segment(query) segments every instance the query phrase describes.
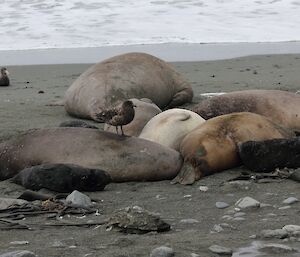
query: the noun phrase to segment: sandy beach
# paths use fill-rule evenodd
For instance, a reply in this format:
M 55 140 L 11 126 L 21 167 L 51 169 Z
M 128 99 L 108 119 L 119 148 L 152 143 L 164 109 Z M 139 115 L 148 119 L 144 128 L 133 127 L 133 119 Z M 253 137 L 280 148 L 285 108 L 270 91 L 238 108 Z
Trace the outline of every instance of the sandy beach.
M 21 249 L 32 251 L 40 256 L 81 257 L 85 256 L 136 257 L 148 256 L 153 249 L 162 245 L 172 247 L 176 256 L 218 256 L 207 249 L 214 244 L 231 248 L 234 256 L 241 256 L 241 248 L 248 247 L 254 242 L 259 241 L 282 244 L 296 248 L 300 251 L 299 238 L 283 239 L 260 239 L 252 236 L 259 234 L 262 229 L 277 229 L 289 224 L 300 225 L 300 202 L 296 203 L 287 208 L 279 208 L 286 205 L 281 202 L 291 196 L 300 199 L 299 184 L 291 180 L 278 180 L 267 183 L 258 183 L 251 181 L 244 184 L 232 184 L 225 182 L 239 175 L 243 166 L 204 178 L 191 186 L 171 185 L 169 181 L 138 183 L 109 184 L 103 192 L 86 193 L 91 197 L 99 200 L 98 205 L 101 216 L 89 215 L 83 221 L 102 219 L 118 208 L 136 205 L 157 213 L 173 227 L 169 232 L 140 235 L 125 235 L 115 231 L 106 231 L 105 226 L 82 228 L 72 227 L 0 231 L 0 253 Z M 92 64 L 58 64 L 46 65 L 8 66 L 12 86 L 0 88 L 0 139 L 3 140 L 32 128 L 54 127 L 65 121 L 75 119 L 67 115 L 63 106 L 51 106 L 51 103 L 62 100 L 66 90 L 77 77 Z M 300 90 L 300 54 L 285 54 L 283 55 L 257 55 L 224 60 L 192 62 L 176 62 L 172 63 L 178 72 L 182 73 L 193 86 L 194 94 L 193 103 L 184 107 L 189 108 L 201 100 L 201 93 L 224 92 L 251 89 L 277 89 L 295 92 Z M 225 215 L 234 216 L 234 203 L 241 198 L 249 196 L 267 205 L 256 210 L 243 212 L 242 219 L 226 219 Z M 3 180 L 0 184 L 0 197 L 18 197 L 25 189 Z M 268 253 L 263 256 L 298 256 L 299 253 L 285 252 L 281 254 Z M 227 209 L 219 209 L 215 206 L 216 202 L 225 202 L 230 205 Z M 45 222 L 45 216 L 29 218 L 33 222 Z M 255 256 L 256 247 L 250 247 L 247 251 L 253 254 L 242 256 Z M 11 241 L 29 241 L 24 245 L 12 245 Z M 207 186 L 209 191 L 203 192 L 199 190 L 199 186 Z M 216 232 L 215 225 L 221 224 L 222 230 Z M 194 219 L 188 223 L 181 220 Z M 92 121 L 87 121 L 93 124 L 100 125 Z

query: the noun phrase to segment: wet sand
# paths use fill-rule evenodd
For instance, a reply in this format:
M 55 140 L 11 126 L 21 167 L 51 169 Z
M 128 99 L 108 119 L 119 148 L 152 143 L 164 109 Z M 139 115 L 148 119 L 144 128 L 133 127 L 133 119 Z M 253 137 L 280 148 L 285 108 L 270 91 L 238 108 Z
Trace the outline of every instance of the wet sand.
M 288 224 L 300 224 L 300 204 L 296 203 L 288 209 L 280 209 L 283 200 L 291 196 L 300 198 L 299 183 L 289 180 L 283 180 L 279 182 L 263 183 L 252 182 L 245 186 L 235 186 L 222 183 L 238 175 L 244 168 L 240 167 L 207 177 L 190 186 L 172 185 L 168 181 L 144 183 L 109 184 L 103 192 L 88 193 L 89 196 L 102 200 L 99 204 L 100 216 L 91 215 L 80 221 L 95 220 L 105 217 L 118 208 L 135 205 L 157 213 L 172 225 L 172 231 L 164 233 L 152 233 L 144 235 L 124 235 L 114 231 L 106 231 L 105 226 L 85 228 L 51 228 L 31 230 L 18 230 L 0 231 L 0 253 L 20 249 L 30 250 L 41 256 L 119 256 L 149 256 L 151 250 L 162 245 L 166 245 L 173 248 L 177 256 L 187 257 L 194 253 L 200 256 L 216 256 L 208 250 L 209 245 L 216 244 L 232 248 L 236 253 L 238 248 L 248 246 L 255 240 L 249 237 L 264 229 L 276 229 Z M 65 113 L 63 106 L 48 106 L 53 102 L 62 100 L 64 93 L 69 86 L 91 64 L 66 64 L 62 65 L 8 66 L 12 86 L 0 89 L 0 139 L 2 140 L 32 128 L 53 127 L 64 121 L 74 119 Z M 200 93 L 221 92 L 249 89 L 279 89 L 294 92 L 300 90 L 300 54 L 289 54 L 287 55 L 267 55 L 244 57 L 226 60 L 195 62 L 181 62 L 173 63 L 176 69 L 191 82 L 195 93 L 194 104 L 201 100 Z M 238 199 L 245 196 L 249 196 L 263 203 L 272 205 L 253 211 L 246 211 L 245 220 L 238 221 L 226 220 L 222 218 Z M 0 197 L 17 197 L 23 191 L 22 187 L 3 181 L 0 185 Z M 289 240 L 272 239 L 268 241 L 296 247 L 300 242 Z M 217 209 L 214 204 L 219 201 L 227 202 L 231 207 L 225 209 Z M 212 232 L 215 224 L 228 223 L 221 232 Z M 9 242 L 27 240 L 29 244 L 13 247 Z M 30 218 L 31 222 L 45 223 L 45 216 Z M 194 219 L 200 222 L 191 224 L 179 222 L 183 219 Z M 209 187 L 208 192 L 202 192 L 198 189 L 201 184 Z

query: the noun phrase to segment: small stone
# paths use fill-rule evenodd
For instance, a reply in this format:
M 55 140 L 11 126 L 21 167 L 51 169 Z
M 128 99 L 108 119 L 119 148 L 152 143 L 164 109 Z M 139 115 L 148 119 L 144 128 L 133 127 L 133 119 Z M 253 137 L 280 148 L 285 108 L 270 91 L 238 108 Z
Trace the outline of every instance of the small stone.
M 286 199 L 282 202 L 285 204 L 293 204 L 299 201 L 296 197 L 290 197 Z
M 246 215 L 246 213 L 242 212 L 238 212 L 234 214 L 234 217 L 241 217 Z
M 256 239 L 257 237 L 257 235 L 250 235 L 249 238 L 252 239 Z
M 183 198 L 191 198 L 193 196 L 191 195 L 184 195 Z
M 217 254 L 224 255 L 232 255 L 232 249 L 225 247 L 217 245 L 211 245 L 209 248 L 210 251 Z
M 81 208 L 88 209 L 92 207 L 93 205 L 90 198 L 86 195 L 76 190 L 75 189 L 72 193 L 67 196 L 66 200 L 67 204 L 73 207 L 77 208 Z
M 256 200 L 252 198 L 247 196 L 247 197 L 242 198 L 237 201 L 235 205 L 242 209 L 250 209 L 259 208 L 261 203 Z
M 261 247 L 260 248 L 261 251 L 273 254 L 282 254 L 287 253 L 296 252 L 297 250 L 288 246 L 280 244 L 272 243 L 268 244 L 266 244 Z
M 204 192 L 208 191 L 208 187 L 206 186 L 199 186 L 199 190 L 203 192 Z
M 222 209 L 229 207 L 229 204 L 225 202 L 216 202 L 216 204 L 215 204 L 217 208 Z
M 288 232 L 286 230 L 282 229 L 277 229 L 273 230 L 262 230 L 260 235 L 262 236 L 260 237 L 267 238 L 277 238 L 282 239 L 288 237 Z
M 280 210 L 284 210 L 289 209 L 292 207 L 288 205 L 288 206 L 279 207 L 278 209 Z
M 190 224 L 199 223 L 199 221 L 195 219 L 183 219 L 179 221 L 181 222 L 180 223 Z
M 292 180 L 300 182 L 300 168 L 299 168 L 295 170 L 294 171 L 288 178 Z M 300 94 L 300 91 L 299 92 Z
M 289 233 L 300 232 L 300 226 L 298 225 L 285 225 L 282 229 L 288 232 Z
M 221 217 L 222 219 L 231 220 L 233 219 L 233 217 L 229 215 L 225 215 Z
M 30 243 L 27 241 L 13 241 L 9 243 L 12 245 L 26 245 Z
M 236 217 L 231 220 L 235 221 L 242 221 L 247 220 L 243 217 Z
M 161 247 L 156 248 L 151 252 L 150 257 L 173 257 L 175 254 L 174 250 L 172 248 L 164 246 L 159 246 Z
M 212 230 L 212 232 L 217 232 L 218 233 L 223 231 L 224 230 L 221 225 L 217 224 L 215 225 L 214 226 Z
M 19 250 L 17 251 L 9 252 L 1 254 L 0 257 L 37 257 L 34 253 L 26 250 Z
M 195 253 L 191 253 L 191 257 L 199 257 L 201 256 Z
M 22 205 L 26 203 L 28 203 L 28 201 L 20 199 L 8 198 L 0 198 L 0 210 L 3 210 L 8 208 L 13 205 Z
M 39 94 L 43 94 L 45 92 L 43 90 L 39 90 L 38 93 Z

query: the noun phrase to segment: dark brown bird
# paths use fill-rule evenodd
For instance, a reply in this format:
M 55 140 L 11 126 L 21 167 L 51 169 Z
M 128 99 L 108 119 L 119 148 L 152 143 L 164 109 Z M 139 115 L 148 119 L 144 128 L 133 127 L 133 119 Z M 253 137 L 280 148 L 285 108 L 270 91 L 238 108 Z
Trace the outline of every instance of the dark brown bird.
M 120 126 L 122 134 L 123 136 L 124 134 L 122 126 L 129 124 L 133 119 L 135 115 L 135 112 L 134 107 L 136 107 L 131 100 L 126 100 L 120 105 L 116 107 L 109 109 L 104 110 L 99 113 L 96 113 L 94 116 L 95 120 L 101 123 L 105 123 L 116 127 L 116 131 L 118 135 L 118 127 Z
M 0 86 L 9 86 L 10 83 L 8 75 L 9 75 L 9 74 L 6 68 L 4 66 L 2 69 L 1 67 L 0 78 Z

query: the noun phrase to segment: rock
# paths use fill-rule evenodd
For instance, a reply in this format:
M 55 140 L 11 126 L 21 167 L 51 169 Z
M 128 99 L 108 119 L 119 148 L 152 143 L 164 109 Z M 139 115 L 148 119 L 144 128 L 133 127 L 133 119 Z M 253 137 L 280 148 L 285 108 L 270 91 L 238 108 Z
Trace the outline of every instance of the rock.
M 77 208 L 90 209 L 93 205 L 90 198 L 86 195 L 76 190 L 75 189 L 72 193 L 67 196 L 66 201 L 66 202 L 69 206 Z
M 231 220 L 235 221 L 242 221 L 247 220 L 243 217 L 236 217 Z
M 291 233 L 300 232 L 300 226 L 298 225 L 285 225 L 282 229 L 288 232 L 289 233 Z
M 184 219 L 180 220 L 180 223 L 184 223 L 189 224 L 199 223 L 199 221 L 195 219 Z
M 170 257 L 175 256 L 175 253 L 173 249 L 169 247 L 163 246 L 159 246 L 161 247 L 156 248 L 151 252 L 150 257 Z
M 30 243 L 27 241 L 13 241 L 9 243 L 12 245 L 26 245 Z
M 0 257 L 37 257 L 34 253 L 26 250 L 19 250 L 17 251 L 9 252 L 1 254 L 0 253 Z
M 199 186 L 199 190 L 203 192 L 204 192 L 208 191 L 208 187 L 206 186 Z
M 260 251 L 262 251 L 271 254 L 282 254 L 296 252 L 297 250 L 288 246 L 280 244 L 272 243 L 268 244 L 266 244 L 261 247 L 260 246 Z
M 235 205 L 240 208 L 243 209 L 250 209 L 259 208 L 261 203 L 256 200 L 252 198 L 247 196 L 247 197 L 242 198 L 237 201 Z
M 292 207 L 288 205 L 288 206 L 279 207 L 278 209 L 281 210 L 290 209 Z
M 217 208 L 222 209 L 229 207 L 229 204 L 225 202 L 216 202 L 216 204 L 215 204 Z
M 237 217 L 241 217 L 246 215 L 246 213 L 242 212 L 238 212 L 234 214 L 235 219 Z
M 299 201 L 298 198 L 294 197 L 290 197 L 286 199 L 282 202 L 285 204 L 291 204 L 295 203 Z
M 214 226 L 212 230 L 212 232 L 217 232 L 218 233 L 223 231 L 224 230 L 221 225 L 217 224 L 215 225 Z
M 211 245 L 209 248 L 210 251 L 217 254 L 222 255 L 232 255 L 232 249 L 225 247 L 217 245 Z
M 128 207 L 119 210 L 114 213 L 109 219 L 108 223 L 108 227 L 117 228 L 120 232 L 127 233 L 138 234 L 142 234 L 150 232 L 162 232 L 170 230 L 170 225 L 164 221 L 159 217 L 155 214 L 143 209 L 137 205 L 132 207 Z
M 293 172 L 288 178 L 295 181 L 300 182 L 300 168 L 297 169 L 293 171 Z
M 3 210 L 8 208 L 13 205 L 22 205 L 29 202 L 27 202 L 27 201 L 19 199 L 5 198 L 0 198 L 0 210 Z
M 200 257 L 200 255 L 193 253 L 191 253 L 191 257 Z
M 262 230 L 260 234 L 261 237 L 264 238 L 277 238 L 282 239 L 288 237 L 288 232 L 286 230 L 282 229 L 276 229 L 274 230 Z

